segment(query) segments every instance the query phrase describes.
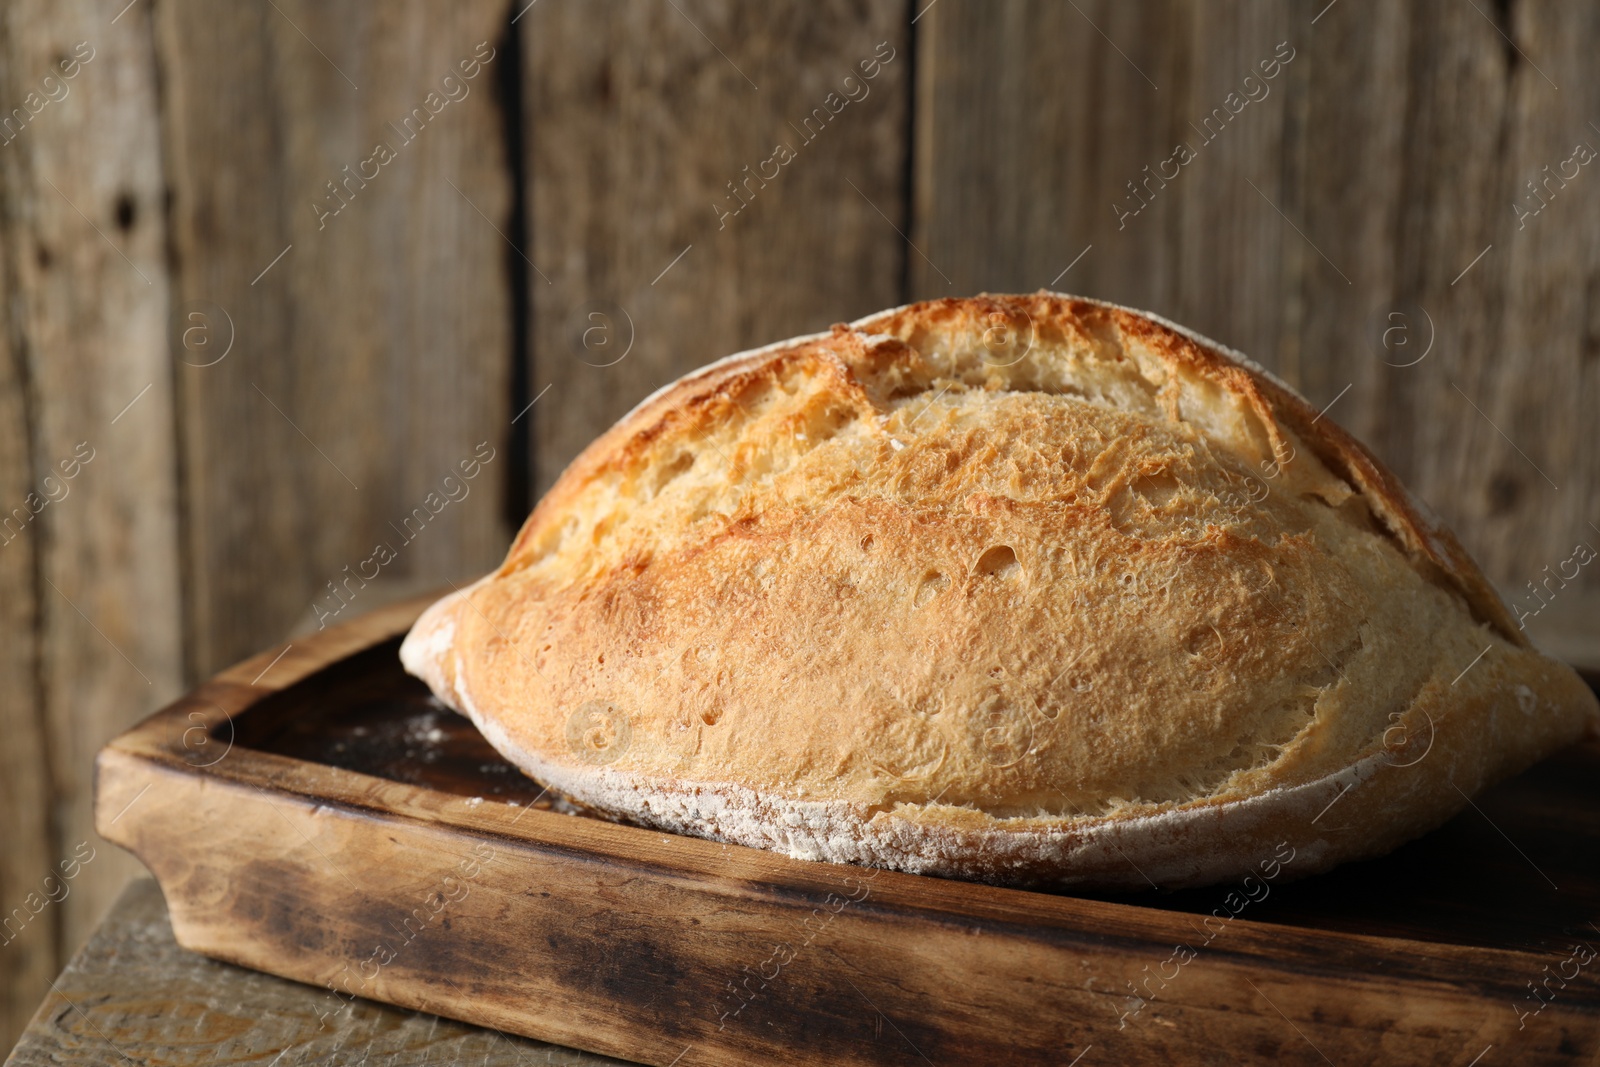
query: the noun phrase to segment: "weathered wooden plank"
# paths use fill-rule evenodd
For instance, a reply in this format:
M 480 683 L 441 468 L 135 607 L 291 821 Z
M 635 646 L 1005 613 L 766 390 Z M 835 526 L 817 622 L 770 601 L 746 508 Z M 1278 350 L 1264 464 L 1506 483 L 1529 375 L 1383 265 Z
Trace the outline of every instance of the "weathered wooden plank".
M 1215 5 L 1003 3 L 940 3 L 919 22 L 918 174 L 917 231 L 928 259 L 913 264 L 917 296 L 941 295 L 948 273 L 956 291 L 1059 288 L 1147 308 L 1271 360 L 1283 341 L 1285 310 L 1273 281 L 1299 251 L 1295 232 L 1278 213 L 1297 210 L 1285 148 L 1285 110 L 1294 95 L 1301 41 L 1282 6 L 1246 2 Z
M 1448 507 L 1459 512 L 1488 568 L 1505 584 L 1513 605 L 1531 613 L 1566 595 L 1571 562 L 1578 541 L 1600 552 L 1600 438 L 1593 417 L 1600 402 L 1600 241 L 1600 117 L 1600 74 L 1593 60 L 1600 36 L 1600 12 L 1588 5 L 1517 3 L 1509 6 L 1508 27 L 1517 49 L 1507 48 L 1481 16 L 1473 27 L 1482 48 L 1498 48 L 1507 86 L 1499 180 L 1474 208 L 1490 219 L 1495 246 L 1478 269 L 1505 253 L 1486 276 L 1503 279 L 1503 290 L 1489 301 L 1502 307 L 1498 332 L 1487 345 L 1471 349 L 1456 381 L 1483 412 L 1453 393 L 1444 397 L 1453 416 L 1451 444 L 1430 455 L 1433 494 L 1444 499 L 1451 487 L 1476 487 Z M 1576 585 L 1600 593 L 1600 567 L 1584 565 Z
M 1600 440 L 1581 429 L 1600 389 L 1589 339 L 1589 293 L 1597 273 L 1591 236 L 1600 218 L 1600 200 L 1582 195 L 1585 171 L 1538 215 L 1519 222 L 1515 204 L 1540 205 L 1525 183 L 1570 157 L 1578 141 L 1600 147 L 1600 132 L 1588 126 L 1584 101 L 1595 88 L 1585 45 L 1597 33 L 1592 12 L 1555 5 L 1509 5 L 1506 23 L 1500 7 L 1439 4 L 1377 8 L 1373 17 L 1334 9 L 1319 24 L 1305 124 L 1308 134 L 1307 189 L 1311 224 L 1328 255 L 1357 280 L 1354 289 L 1305 286 L 1304 383 L 1311 396 L 1331 397 L 1352 386 L 1334 414 L 1363 437 L 1455 528 L 1516 606 L 1541 607 L 1525 586 L 1569 558 L 1577 541 L 1600 546 L 1585 510 L 1600 472 Z M 1592 572 L 1578 579 L 1588 589 L 1600 588 Z
M 3 15 L 5 125 L 0 156 L 3 177 L 7 371 L 5 430 L 7 508 L 25 507 L 4 537 L 6 634 L 5 791 L 4 909 L 9 925 L 0 953 L 1 1033 L 9 1037 L 21 1002 L 39 997 L 63 954 L 77 948 L 137 865 L 94 833 L 91 760 L 99 746 L 181 688 L 172 395 L 166 348 L 167 306 L 155 64 L 147 10 L 116 19 L 117 5 L 28 2 L 7 5 Z
M 202 674 L 280 639 L 290 630 L 367 609 L 401 591 L 483 571 L 497 561 L 510 534 L 503 516 L 511 354 L 508 219 L 512 193 L 498 85 L 508 11 L 505 0 L 451 5 L 280 2 L 271 5 L 164 4 L 157 15 L 166 91 L 165 125 L 178 308 L 212 315 L 215 339 L 231 331 L 232 350 L 212 366 L 179 365 L 191 664 Z M 220 359 L 217 339 L 209 349 L 186 353 L 189 365 Z M 461 462 L 480 464 L 472 480 L 462 477 Z
M 1131 187 L 1172 153 L 1182 110 L 1185 51 L 1174 32 L 1188 17 L 1166 5 L 1013 1 L 999 4 L 942 0 L 918 20 L 917 168 L 914 240 L 924 254 L 910 260 L 913 297 L 1057 288 L 1160 309 L 1171 299 L 1173 270 L 1167 234 L 1176 225 L 1175 197 L 1158 188 L 1141 211 Z
M 1304 44 L 1296 73 L 1304 86 L 1292 119 L 1303 164 L 1292 195 L 1303 204 L 1299 223 L 1306 236 L 1286 234 L 1298 252 L 1291 273 L 1266 293 L 1299 309 L 1299 329 L 1288 338 L 1278 368 L 1319 404 L 1335 403 L 1327 412 L 1380 452 L 1406 479 L 1414 472 L 1412 435 L 1418 431 L 1409 418 L 1419 369 L 1407 366 L 1427 345 L 1424 305 L 1433 303 L 1416 274 L 1421 263 L 1401 249 L 1416 245 L 1420 215 L 1403 207 L 1427 172 L 1412 172 L 1408 126 L 1431 115 L 1407 103 L 1406 90 L 1413 28 L 1404 8 L 1391 4 L 1374 6 L 1368 15 L 1329 8 L 1312 27 L 1309 14 L 1297 21 Z
M 1309 394 L 1326 400 L 1350 388 L 1330 413 L 1370 443 L 1417 493 L 1435 505 L 1475 552 L 1485 545 L 1468 500 L 1488 490 L 1492 472 L 1479 462 L 1463 469 L 1455 458 L 1479 438 L 1472 421 L 1481 419 L 1456 386 L 1472 392 L 1476 366 L 1500 358 L 1495 339 L 1502 308 L 1503 261 L 1492 254 L 1461 274 L 1496 237 L 1507 87 L 1504 47 L 1487 18 L 1471 7 L 1439 4 L 1383 9 L 1377 20 L 1335 7 L 1316 27 L 1306 119 L 1308 220 L 1326 254 L 1356 281 L 1354 287 L 1322 286 L 1309 277 L 1302 289 L 1307 311 L 1303 340 L 1303 381 Z
M 17 924 L 3 925 L 11 908 L 21 906 L 54 861 L 54 842 L 49 815 L 52 799 L 38 678 L 39 638 L 38 574 L 35 541 L 17 519 L 4 527 L 0 548 L 0 673 L 9 683 L 0 688 L 0 733 L 7 739 L 0 747 L 0 810 L 6 822 L 5 845 L 0 852 L 0 1004 L 0 1047 L 14 1041 L 59 963 L 55 914 L 26 937 Z M 12 509 L 21 508 L 31 519 L 33 503 L 41 499 L 34 477 L 25 383 L 28 369 L 21 333 L 11 314 L 11 301 L 0 301 L 0 493 L 1 521 L 12 518 Z M 20 220 L 8 209 L 0 217 L 0 291 L 11 292 Z M 9 21 L 0 18 L 0 91 L 11 97 L 14 63 Z M 13 156 L 0 151 L 0 205 L 15 206 Z
M 652 390 L 689 369 L 736 350 L 811 331 L 900 302 L 903 269 L 910 63 L 907 6 L 899 0 L 748 6 L 719 0 L 652 4 L 545 1 L 519 20 L 529 67 L 525 88 L 527 175 L 535 270 L 529 272 L 534 396 L 550 391 L 531 414 L 537 490 L 542 492 L 587 442 Z
M 177 947 L 159 888 L 151 880 L 141 880 L 129 886 L 102 927 L 66 969 L 5 1065 L 103 1065 L 129 1057 L 142 1064 L 182 1067 L 198 1064 L 350 1064 L 370 1062 L 403 1064 L 560 1065 L 564 1067 L 606 1067 L 619 1061 L 366 1001 L 337 1002 L 342 1010 L 328 1012 L 326 991 L 206 959 Z
M 1298 98 L 1312 44 L 1291 7 L 1274 1 L 1234 0 L 1230 3 L 1183 6 L 1184 19 L 1170 27 L 1168 46 L 1186 50 L 1182 79 L 1173 88 L 1183 113 L 1175 135 L 1195 156 L 1157 196 L 1174 196 L 1177 219 L 1166 235 L 1140 233 L 1129 223 L 1131 241 L 1106 245 L 1111 256 L 1152 241 L 1168 241 L 1172 318 L 1251 354 L 1276 369 L 1283 366 L 1282 350 L 1296 328 L 1296 309 L 1279 290 L 1281 279 L 1309 272 L 1326 286 L 1345 286 L 1337 271 L 1322 262 L 1296 229 L 1306 230 L 1304 194 L 1300 188 L 1291 111 Z M 1161 158 L 1172 156 L 1175 146 L 1169 146 Z

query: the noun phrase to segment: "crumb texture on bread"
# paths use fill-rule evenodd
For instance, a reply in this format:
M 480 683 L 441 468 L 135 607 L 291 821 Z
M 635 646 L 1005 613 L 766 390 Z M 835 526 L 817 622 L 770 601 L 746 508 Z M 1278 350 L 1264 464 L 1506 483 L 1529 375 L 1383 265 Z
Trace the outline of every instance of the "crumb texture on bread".
M 635 821 L 806 856 L 1011 883 L 1178 886 L 1242 875 L 1283 840 L 1300 850 L 1296 874 L 1386 850 L 1449 817 L 1474 792 L 1594 727 L 1600 710 L 1575 674 L 1532 650 L 1468 556 L 1365 449 L 1281 383 L 1237 355 L 1145 315 L 1090 301 L 1046 294 L 926 302 L 716 363 L 657 392 L 588 448 L 531 514 L 500 570 L 428 611 L 404 646 L 405 664 L 529 773 L 586 804 Z M 1337 797 L 1339 832 L 1317 822 Z

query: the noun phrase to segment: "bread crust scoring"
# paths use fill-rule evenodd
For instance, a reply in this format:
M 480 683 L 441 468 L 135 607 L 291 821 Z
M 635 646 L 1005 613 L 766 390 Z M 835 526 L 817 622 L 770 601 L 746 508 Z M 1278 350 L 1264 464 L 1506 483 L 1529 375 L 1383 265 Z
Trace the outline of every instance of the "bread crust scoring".
M 1447 819 L 1477 790 L 1597 727 L 1600 708 L 1576 674 L 1533 650 L 1463 548 L 1366 449 L 1282 383 L 1238 354 L 1148 315 L 1080 298 L 1042 294 L 925 302 L 719 361 L 650 396 L 581 454 L 533 512 L 497 572 L 428 609 L 402 648 L 404 662 L 526 772 L 581 803 L 623 819 L 806 857 L 1013 884 L 1168 888 L 1240 877 L 1291 845 L 1294 876 L 1385 851 Z

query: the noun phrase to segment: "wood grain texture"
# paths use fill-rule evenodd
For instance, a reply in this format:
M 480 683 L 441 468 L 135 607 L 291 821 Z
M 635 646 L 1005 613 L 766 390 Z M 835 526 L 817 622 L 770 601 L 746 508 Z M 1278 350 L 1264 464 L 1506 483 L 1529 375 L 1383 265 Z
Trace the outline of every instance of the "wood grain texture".
M 690 369 L 735 351 L 810 332 L 901 302 L 909 87 L 908 8 L 902 0 L 838 0 L 806 5 L 743 5 L 720 0 L 655 4 L 545 0 L 520 19 L 528 70 L 525 86 L 526 153 L 534 270 L 530 275 L 533 396 L 550 389 L 531 414 L 537 492 L 543 492 L 582 448 L 648 393 Z M 867 80 L 858 65 L 888 57 Z
M 1054 284 L 1116 300 L 1166 304 L 1175 264 L 1165 261 L 1173 200 L 1163 197 L 1127 225 L 1143 237 L 1143 259 L 1113 247 L 1113 235 L 1128 236 L 1111 208 L 1145 167 L 1170 154 L 1181 63 L 1187 55 L 1179 30 L 1187 21 L 1180 10 L 1157 4 L 1080 3 L 1075 6 L 1018 0 L 997 4 L 940 1 L 919 18 L 914 241 L 923 253 L 910 261 L 912 298 L 960 295 L 981 291 L 1029 291 Z M 1062 272 L 1090 245 L 1096 246 L 1063 276 Z
M 188 1067 L 198 1064 L 352 1065 L 371 1062 L 409 1066 L 475 1064 L 491 1067 L 519 1064 L 544 1067 L 609 1067 L 618 1061 L 363 1000 L 350 1003 L 344 1011 L 319 1018 L 323 998 L 316 989 L 204 958 L 177 947 L 159 887 L 143 878 L 128 887 L 101 928 L 66 968 L 6 1063 L 6 1067 L 45 1065 L 101 1065 L 128 1060 L 153 1067 Z
M 52 800 L 44 723 L 40 707 L 38 571 L 35 539 L 8 527 L 0 551 L 0 634 L 0 674 L 11 683 L 0 688 L 0 730 L 7 740 L 0 748 L 0 808 L 7 828 L 4 848 L 0 848 L 0 900 L 6 910 L 19 905 L 54 861 L 54 837 L 50 815 Z M 7 301 L 0 303 L 0 493 L 7 516 L 13 507 L 27 507 L 27 494 L 36 491 L 28 419 L 27 364 L 24 340 Z M 61 960 L 54 916 L 26 939 L 14 925 L 0 929 L 0 1047 L 14 1041 Z M 0 153 L 0 203 L 14 205 L 13 183 L 17 177 L 12 154 Z M 9 24 L 0 20 L 0 62 L 5 64 L 0 83 L 9 96 L 13 63 Z M 0 246 L 9 253 L 18 247 L 19 219 L 9 210 L 0 216 Z M 15 267 L 12 254 L 0 255 L 0 291 L 11 292 Z
M 263 680 L 268 653 L 230 669 L 107 747 L 99 761 L 102 828 L 146 860 L 163 884 L 179 943 L 205 954 L 323 986 L 321 1012 L 339 1013 L 354 993 L 651 1064 L 1065 1063 L 1090 1048 L 1119 1064 L 1389 1062 L 1459 1065 L 1492 1044 L 1529 1064 L 1584 1063 L 1600 1041 L 1600 977 L 1563 968 L 1600 898 L 1595 744 L 1576 748 L 1479 799 L 1481 809 L 1387 859 L 1301 882 L 1244 889 L 1099 900 L 1020 891 L 820 863 L 557 812 L 508 782 L 468 723 L 441 721 L 418 683 L 400 674 L 393 650 L 420 602 L 385 610 L 296 645 Z M 1554 968 L 1566 977 L 1537 1012 L 1527 988 Z M 203 757 L 185 735 L 203 723 L 220 749 Z M 1503 846 L 1502 831 L 1539 859 Z M 390 738 L 374 726 L 410 722 Z
M 1262 80 L 1257 64 L 1275 59 L 1278 44 L 1291 40 L 1286 7 L 1272 4 L 1054 4 L 1017 2 L 940 4 L 920 20 L 916 237 L 927 258 L 913 261 L 913 296 L 1058 288 L 1149 309 L 1251 353 L 1276 351 L 1295 311 L 1279 299 L 1275 279 L 1299 257 L 1298 239 L 1277 212 L 1299 207 L 1283 188 L 1293 169 L 1285 118 L 1296 95 L 1300 53 Z M 1195 153 L 1191 162 L 1162 170 L 1181 143 Z M 1243 79 L 1254 71 L 1257 99 L 1249 100 Z M 1229 95 L 1247 100 L 1236 114 L 1229 106 Z
M 1577 541 L 1600 547 L 1600 520 L 1592 505 L 1600 472 L 1600 438 L 1582 428 L 1600 390 L 1595 285 L 1600 196 L 1590 195 L 1586 166 L 1521 230 L 1512 204 L 1529 195 L 1525 183 L 1570 157 L 1580 141 L 1600 149 L 1600 131 L 1589 126 L 1600 84 L 1585 57 L 1600 26 L 1592 10 L 1549 4 L 1373 4 L 1061 5 L 943 0 L 918 22 L 917 153 L 913 236 L 927 259 L 912 258 L 912 296 L 941 295 L 949 275 L 958 291 L 1056 288 L 1148 308 L 1240 349 L 1281 374 L 1361 437 L 1449 522 L 1504 590 L 1529 597 L 1525 585 L 1570 556 Z M 1145 181 L 1181 140 L 1195 153 L 1171 181 Z M 1258 66 L 1284 43 L 1295 53 L 1262 94 Z M 1233 92 L 1246 101 L 1217 133 L 1205 121 Z M 1600 589 L 1600 573 L 1588 568 L 1575 584 Z
M 99 745 L 181 690 L 172 394 L 166 347 L 167 305 L 155 63 L 147 11 L 112 22 L 115 7 L 27 2 L 7 5 L 0 19 L 5 127 L 0 152 L 5 308 L 5 518 L 3 556 L 7 693 L 3 715 L 5 858 L 1 863 L 0 1041 L 14 1035 L 24 1003 L 40 996 L 61 959 L 80 945 L 138 864 L 94 834 L 92 814 L 92 759 Z
M 504 513 L 511 323 L 506 224 L 512 191 L 498 90 L 506 0 L 451 4 L 279 3 L 167 3 L 157 13 L 166 98 L 164 136 L 171 183 L 176 307 L 206 315 L 216 338 L 231 326 L 233 348 L 219 363 L 217 349 L 185 350 L 177 370 L 184 479 L 190 662 L 200 675 L 281 638 L 298 622 L 313 627 L 329 613 L 359 611 L 401 589 L 482 572 L 497 561 L 509 536 Z M 485 441 L 496 457 L 472 482 L 461 482 L 458 467 Z M 490 57 L 469 80 L 457 66 L 476 57 Z M 453 475 L 466 494 L 449 502 L 443 480 Z M 373 560 L 377 545 L 388 545 L 396 558 Z
M 1555 572 L 1580 540 L 1600 549 L 1600 438 L 1592 416 L 1600 394 L 1600 168 L 1583 164 L 1574 179 L 1543 187 L 1550 203 L 1520 229 L 1511 202 L 1540 203 L 1526 191 L 1529 180 L 1544 182 L 1547 167 L 1558 176 L 1580 143 L 1600 154 L 1600 80 L 1591 43 L 1600 36 L 1600 12 L 1586 6 L 1519 3 L 1511 6 L 1508 32 L 1522 52 L 1500 49 L 1508 83 L 1501 181 L 1476 209 L 1490 215 L 1496 254 L 1504 250 L 1503 289 L 1489 299 L 1504 306 L 1499 335 L 1464 367 L 1459 384 L 1484 412 L 1454 408 L 1469 424 L 1471 450 L 1443 447 L 1438 458 L 1445 460 L 1437 485 L 1464 484 L 1463 454 L 1478 453 L 1477 469 L 1491 472 L 1487 485 L 1459 504 L 1462 524 L 1481 532 L 1482 556 L 1530 611 L 1541 604 L 1526 588 L 1528 582 L 1542 583 L 1546 564 Z M 1588 566 L 1577 585 L 1588 591 L 1600 590 L 1600 574 Z M 1482 38 L 1488 28 L 1481 16 L 1473 31 Z

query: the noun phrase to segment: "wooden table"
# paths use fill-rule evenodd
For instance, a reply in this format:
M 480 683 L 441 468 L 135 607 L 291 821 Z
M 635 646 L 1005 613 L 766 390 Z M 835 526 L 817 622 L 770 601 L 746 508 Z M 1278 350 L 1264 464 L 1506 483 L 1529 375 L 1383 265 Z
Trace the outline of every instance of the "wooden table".
M 249 1064 L 273 1067 L 364 1064 L 604 1067 L 620 1061 L 363 1000 L 354 1000 L 346 1010 L 319 1020 L 327 1002 L 322 990 L 211 960 L 182 949 L 175 943 L 161 892 L 153 880 L 145 878 L 130 884 L 82 951 L 67 965 L 4 1066 L 127 1064 L 179 1067 L 198 1064 Z

